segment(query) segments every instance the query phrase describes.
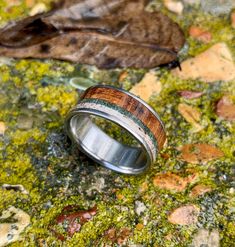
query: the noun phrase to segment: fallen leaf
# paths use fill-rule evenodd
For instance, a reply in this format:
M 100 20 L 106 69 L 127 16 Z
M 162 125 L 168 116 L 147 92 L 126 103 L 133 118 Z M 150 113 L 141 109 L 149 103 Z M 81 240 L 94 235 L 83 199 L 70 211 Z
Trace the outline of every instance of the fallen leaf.
M 180 96 L 186 99 L 193 99 L 201 97 L 204 93 L 202 92 L 194 91 L 184 90 L 179 92 Z
M 145 101 L 148 102 L 151 96 L 155 94 L 159 94 L 161 91 L 162 87 L 161 83 L 157 78 L 154 72 L 150 72 L 146 73 L 142 80 L 131 88 L 130 92 L 139 97 Z
M 148 13 L 143 9 L 147 1 L 118 0 L 105 1 L 99 0 L 93 1 L 91 0 L 77 1 L 66 1 L 59 9 L 53 10 L 47 13 L 26 18 L 18 22 L 12 23 L 8 25 L 0 31 L 0 56 L 20 58 L 52 58 L 87 64 L 95 65 L 100 68 L 130 67 L 143 68 L 150 68 L 169 63 L 177 59 L 177 53 L 184 44 L 184 36 L 179 26 L 166 16 L 159 12 Z
M 191 196 L 189 197 L 197 197 L 205 194 L 206 193 L 211 191 L 212 189 L 211 187 L 201 184 L 197 184 L 199 185 L 194 186 L 191 191 L 189 195 Z
M 181 159 L 190 163 L 196 164 L 201 163 L 205 163 L 208 161 L 220 158 L 224 156 L 223 152 L 219 149 L 215 147 L 208 144 L 201 143 L 199 144 L 187 144 L 182 147 L 181 148 L 181 153 L 180 157 Z
M 199 214 L 200 213 L 200 209 L 196 206 L 192 204 L 190 205 L 188 205 L 182 206 L 174 210 L 171 213 L 168 217 L 168 221 L 172 223 L 172 224 L 185 225 L 191 225 L 197 223 Z
M 79 210 L 78 211 L 77 206 L 71 205 L 64 207 L 59 217 L 58 215 L 55 220 L 56 224 L 61 224 L 70 237 L 71 237 L 75 234 L 73 233 L 79 232 L 83 224 L 92 219 L 95 214 L 96 216 L 97 210 L 96 206 L 88 210 Z M 65 236 L 60 233 L 56 232 L 51 226 L 50 230 L 57 236 L 57 238 L 63 241 L 65 240 Z
M 195 38 L 200 41 L 205 43 L 209 43 L 210 42 L 212 38 L 212 34 L 210 32 L 203 29 L 199 27 L 193 26 L 191 26 L 189 30 L 189 35 L 194 38 Z
M 173 191 L 180 192 L 184 191 L 188 185 L 189 184 L 195 181 L 198 178 L 195 175 L 186 177 L 182 177 L 170 172 L 162 174 L 160 174 L 156 175 L 153 180 L 154 185 L 162 189 L 165 189 Z
M 198 123 L 200 121 L 201 113 L 195 108 L 189 105 L 182 103 L 178 105 L 178 109 L 179 113 L 183 116 L 185 120 L 193 126 L 195 130 L 194 132 L 198 132 L 204 128 Z
M 235 105 L 229 97 L 230 96 L 223 96 L 218 102 L 216 106 L 216 114 L 226 120 L 233 121 L 235 120 Z
M 231 24 L 234 29 L 235 27 L 235 12 L 234 10 L 231 14 Z

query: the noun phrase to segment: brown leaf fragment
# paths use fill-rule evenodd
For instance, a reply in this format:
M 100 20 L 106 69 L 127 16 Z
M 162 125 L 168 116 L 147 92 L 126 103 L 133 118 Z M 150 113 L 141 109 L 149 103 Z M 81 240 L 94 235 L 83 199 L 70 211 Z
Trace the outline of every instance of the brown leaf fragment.
M 159 174 L 154 177 L 153 182 L 155 186 L 161 188 L 161 189 L 165 189 L 177 192 L 181 192 L 185 190 L 188 185 L 189 184 L 196 180 L 197 176 L 195 176 L 181 177 L 173 173 L 169 172 L 164 174 Z
M 203 29 L 199 27 L 195 26 L 191 26 L 189 30 L 189 35 L 194 38 L 200 41 L 205 43 L 209 43 L 210 42 L 212 38 L 212 34 L 210 32 Z
M 211 191 L 212 189 L 211 187 L 201 184 L 197 184 L 199 185 L 194 186 L 191 191 L 189 195 L 191 196 L 189 197 L 197 197 L 205 194 L 206 193 Z
M 195 132 L 198 132 L 204 128 L 197 122 L 199 122 L 201 117 L 201 113 L 195 108 L 189 105 L 182 103 L 178 105 L 178 109 L 179 113 L 183 116 L 185 120 L 193 126 L 195 130 Z
M 0 56 L 20 58 L 51 58 L 87 64 L 95 65 L 100 68 L 130 67 L 143 68 L 152 68 L 162 64 L 167 64 L 177 59 L 177 53 L 184 44 L 184 36 L 179 26 L 166 16 L 159 12 L 149 13 L 143 9 L 147 1 L 141 0 L 137 1 L 129 0 L 121 1 L 113 0 L 109 1 L 97 0 L 86 0 L 82 1 L 77 0 L 75 1 L 65 1 L 65 4 L 50 12 L 29 17 L 17 22 L 9 24 L 0 31 Z M 130 13 L 131 8 L 135 10 L 135 14 Z
M 196 164 L 201 163 L 205 163 L 208 161 L 220 158 L 224 156 L 223 152 L 219 149 L 215 147 L 208 144 L 200 143 L 198 144 L 188 144 L 184 145 L 181 149 L 181 154 L 180 158 L 185 161 L 191 163 Z
M 191 204 L 189 205 L 182 206 L 174 210 L 171 213 L 168 217 L 168 221 L 172 223 L 172 224 L 185 225 L 191 225 L 197 223 L 200 210 L 196 205 Z
M 234 29 L 235 27 L 235 9 L 231 14 L 231 24 Z
M 221 117 L 226 120 L 233 121 L 235 120 L 235 105 L 229 97 L 230 96 L 223 96 L 218 102 L 216 106 L 216 114 L 220 117 Z
M 197 91 L 183 90 L 184 91 L 179 91 L 180 96 L 186 99 L 193 99 L 201 97 L 204 93 L 202 92 Z

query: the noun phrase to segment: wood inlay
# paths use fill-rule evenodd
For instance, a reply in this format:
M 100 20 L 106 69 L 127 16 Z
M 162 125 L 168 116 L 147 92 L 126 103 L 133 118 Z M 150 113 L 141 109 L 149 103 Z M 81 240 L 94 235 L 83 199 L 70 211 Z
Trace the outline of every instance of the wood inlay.
M 166 135 L 162 125 L 158 119 L 146 106 L 136 99 L 128 94 L 124 92 L 114 88 L 102 86 L 97 86 L 91 88 L 84 92 L 82 99 L 100 99 L 116 105 L 124 109 L 132 114 L 140 120 L 153 134 L 157 141 L 159 150 L 163 147 L 166 139 Z

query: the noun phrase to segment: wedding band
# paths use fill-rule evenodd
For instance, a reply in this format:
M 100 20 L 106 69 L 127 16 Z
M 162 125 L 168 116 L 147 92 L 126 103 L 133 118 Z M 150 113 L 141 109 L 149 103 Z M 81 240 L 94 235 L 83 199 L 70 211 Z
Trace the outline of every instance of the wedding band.
M 122 89 L 104 85 L 98 85 L 89 88 L 84 92 L 76 106 L 69 112 L 65 122 L 65 128 L 67 133 L 71 140 L 77 144 L 80 150 L 96 162 L 114 171 L 126 174 L 139 174 L 146 170 L 151 165 L 155 162 L 158 153 L 162 148 L 166 140 L 166 136 L 163 124 L 158 115 L 149 105 L 139 98 L 132 94 Z M 92 119 L 94 116 L 103 118 L 116 124 L 130 133 L 138 143 L 139 145 L 133 147 L 121 143 L 112 138 L 97 126 Z

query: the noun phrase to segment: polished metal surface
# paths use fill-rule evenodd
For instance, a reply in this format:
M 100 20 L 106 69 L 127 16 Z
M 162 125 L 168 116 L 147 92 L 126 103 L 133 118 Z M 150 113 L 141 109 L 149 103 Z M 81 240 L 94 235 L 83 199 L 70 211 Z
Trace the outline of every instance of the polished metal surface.
M 85 103 L 81 100 L 75 108 L 71 110 L 66 119 L 65 124 L 66 132 L 75 144 L 77 144 L 80 150 L 96 162 L 114 171 L 125 174 L 139 174 L 143 172 L 155 161 L 158 150 L 157 147 L 153 147 L 151 139 L 147 133 L 139 125 L 126 115 L 104 105 L 100 105 L 95 103 Z M 110 121 L 118 125 L 128 131 L 139 144 L 134 147 L 123 144 L 110 137 L 93 122 L 94 116 L 103 118 L 107 121 Z M 158 119 L 160 119 L 153 109 L 140 99 L 129 93 L 127 94 L 133 97 L 150 109 Z M 122 90 L 124 93 L 128 93 Z

